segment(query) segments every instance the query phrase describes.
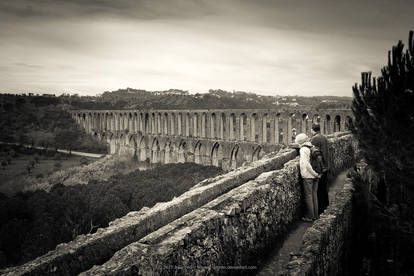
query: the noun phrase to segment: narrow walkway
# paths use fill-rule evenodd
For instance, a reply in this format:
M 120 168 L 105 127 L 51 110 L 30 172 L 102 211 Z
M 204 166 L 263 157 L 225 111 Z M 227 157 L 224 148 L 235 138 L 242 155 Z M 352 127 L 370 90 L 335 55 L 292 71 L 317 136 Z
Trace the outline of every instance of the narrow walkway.
M 293 226 L 291 231 L 286 238 L 281 248 L 278 248 L 269 253 L 267 257 L 259 267 L 255 274 L 255 275 L 259 276 L 270 275 L 277 275 L 278 271 L 285 267 L 289 261 L 290 257 L 290 253 L 298 252 L 302 244 L 302 238 L 307 229 L 312 225 L 312 222 L 297 221 Z M 346 170 L 341 173 L 330 183 L 329 188 L 329 201 L 333 202 L 335 196 L 338 191 L 342 190 L 344 182 L 348 170 Z

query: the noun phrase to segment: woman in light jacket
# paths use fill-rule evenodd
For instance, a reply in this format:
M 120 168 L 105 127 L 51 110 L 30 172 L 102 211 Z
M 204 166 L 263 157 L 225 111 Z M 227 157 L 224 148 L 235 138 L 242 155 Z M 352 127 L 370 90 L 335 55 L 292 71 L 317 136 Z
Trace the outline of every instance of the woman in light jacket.
M 295 143 L 299 145 L 300 149 L 299 151 L 300 157 L 300 172 L 303 179 L 304 192 L 305 196 L 306 211 L 305 216 L 301 219 L 309 222 L 318 218 L 318 200 L 317 196 L 318 182 L 319 174 L 314 171 L 310 163 L 310 156 L 311 152 L 310 148 L 312 145 L 307 135 L 303 133 L 299 133 L 295 139 Z

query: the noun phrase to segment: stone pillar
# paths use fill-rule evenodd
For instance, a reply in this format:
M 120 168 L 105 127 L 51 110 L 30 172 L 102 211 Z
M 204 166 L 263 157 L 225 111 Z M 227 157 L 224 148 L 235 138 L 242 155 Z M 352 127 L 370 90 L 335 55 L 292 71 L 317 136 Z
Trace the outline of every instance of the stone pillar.
M 94 125 L 93 129 L 97 132 L 99 131 L 99 114 L 95 113 L 93 116 L 93 125 Z
M 321 117 L 319 124 L 320 124 L 320 128 L 321 134 L 325 135 L 325 126 L 326 122 L 324 118 Z
M 188 137 L 190 136 L 190 124 L 189 115 L 187 112 L 185 115 L 185 136 Z
M 247 121 L 247 117 L 241 116 L 239 116 L 239 130 L 238 135 L 239 133 L 239 139 L 240 141 L 244 141 L 245 137 L 244 136 L 244 122 L 245 118 Z
M 114 130 L 113 119 L 113 115 L 111 114 L 107 114 L 107 128 L 109 131 L 113 131 Z
M 156 116 L 156 126 L 157 124 L 156 130 L 157 128 L 156 134 L 161 134 L 162 130 L 161 125 L 161 117 L 160 113 L 157 113 Z
M 135 131 L 134 118 L 132 113 L 129 113 L 127 117 L 128 119 L 128 128 L 130 133 L 136 132 Z
M 85 129 L 88 134 L 90 131 L 89 123 L 90 123 L 89 115 L 88 113 L 85 117 L 85 124 L 86 128 Z
M 331 117 L 331 119 L 329 123 L 330 125 L 330 130 L 329 134 L 335 133 L 334 132 L 334 125 L 335 121 L 334 118 Z
M 230 140 L 234 140 L 235 138 L 235 134 L 233 128 L 234 130 L 234 125 L 233 118 L 235 118 L 231 115 L 230 115 L 228 127 L 228 134 L 230 134 L 226 138 Z
M 249 141 L 254 142 L 255 142 L 256 130 L 256 125 L 255 118 L 253 116 L 249 116 L 248 119 L 248 124 L 250 120 L 250 129 L 249 127 L 250 133 L 249 137 L 250 137 Z
M 177 135 L 180 136 L 182 135 L 182 115 L 180 112 L 177 116 Z
M 118 118 L 117 123 L 118 121 L 118 129 L 120 132 L 123 128 L 123 118 L 122 114 L 117 114 Z
M 287 130 L 287 145 L 292 142 L 292 121 L 295 119 L 291 116 L 290 115 L 288 119 Z
M 275 144 L 279 144 L 280 142 L 280 129 L 279 122 L 279 118 L 278 115 L 275 119 L 274 117 L 274 134 L 273 132 L 274 138 L 274 142 Z
M 176 135 L 175 127 L 176 123 L 175 125 L 175 121 L 174 119 L 176 118 L 175 114 L 171 113 L 169 114 L 170 120 L 170 131 L 171 135 L 174 135 L 172 136 Z
M 100 115 L 99 113 L 95 115 L 95 120 L 96 130 L 99 132 L 101 128 L 100 125 Z
M 235 121 L 235 140 L 242 140 L 240 135 L 241 131 L 241 122 L 240 124 L 241 120 L 241 116 L 239 115 L 234 115 L 236 116 Z
M 115 131 L 119 131 L 119 116 L 116 112 L 114 115 L 115 130 Z
M 202 120 L 202 114 L 198 114 L 197 119 L 197 136 L 199 137 L 203 137 L 203 133 Z
M 123 114 L 118 114 L 118 120 L 119 118 L 118 122 L 119 122 L 118 126 L 118 130 L 121 131 L 124 129 L 124 124 L 123 126 L 124 121 L 124 117 Z
M 155 112 L 152 117 L 152 134 L 156 135 L 158 132 L 157 125 L 158 127 L 157 119 L 157 115 Z
M 99 113 L 98 120 L 98 127 L 99 131 L 105 130 L 104 129 L 104 115 L 103 113 Z
M 144 134 L 143 130 L 142 117 L 143 117 L 142 113 L 137 113 L 137 131 L 141 131 L 142 134 Z
M 210 137 L 208 138 L 215 139 L 215 123 L 216 125 L 215 118 L 211 113 L 209 117 L 210 119 Z
M 198 137 L 198 116 L 197 114 L 193 114 L 192 120 L 193 122 L 193 135 L 194 137 Z
M 219 133 L 218 138 L 222 140 L 223 140 L 224 136 L 224 131 L 223 127 L 224 129 L 223 115 L 221 112 L 219 116 L 217 116 L 218 125 L 217 123 L 218 127 L 218 135 Z
M 163 121 L 164 127 L 164 135 L 170 136 L 168 135 L 170 135 L 169 128 L 169 123 L 168 114 L 164 113 L 163 117 L 164 123 Z
M 138 113 L 134 113 L 134 121 L 135 133 L 138 133 L 140 130 L 140 114 Z
M 107 124 L 106 119 L 106 115 L 107 114 L 103 113 L 101 115 L 101 127 L 102 131 L 105 131 L 107 127 L 106 128 Z
M 207 120 L 208 120 L 207 116 L 208 115 L 204 113 L 202 114 L 201 115 L 201 137 L 205 138 L 209 138 L 207 136 L 208 132 L 209 134 L 210 132 Z
M 127 130 L 128 128 L 129 132 L 131 130 L 130 127 L 130 118 L 128 113 L 125 113 L 124 116 L 124 129 Z
M 262 116 L 262 118 L 259 117 L 258 121 L 259 125 L 259 129 L 261 129 L 261 131 L 259 133 L 259 143 L 267 143 L 267 116 Z
M 268 141 L 272 144 L 273 144 L 277 143 L 275 141 L 275 130 L 276 132 L 275 125 L 275 119 L 274 117 L 270 117 L 270 130 L 269 128 L 270 134 L 270 141 Z
M 289 118 L 285 119 L 282 119 L 282 125 L 283 139 L 283 143 L 286 145 L 288 145 L 289 141 L 288 139 L 289 131 L 288 132 L 289 124 Z
M 345 131 L 346 120 L 346 116 L 342 115 L 341 117 L 340 115 L 340 131 L 343 131 L 341 132 Z
M 307 134 L 307 124 L 306 120 L 308 119 L 302 117 L 301 124 L 301 132 Z

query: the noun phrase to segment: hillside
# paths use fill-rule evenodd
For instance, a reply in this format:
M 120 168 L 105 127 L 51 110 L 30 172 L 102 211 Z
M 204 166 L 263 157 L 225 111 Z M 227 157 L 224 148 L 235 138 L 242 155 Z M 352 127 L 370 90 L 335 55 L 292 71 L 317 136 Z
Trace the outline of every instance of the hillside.
M 66 102 L 76 109 L 231 109 L 254 108 L 279 108 L 285 106 L 314 106 L 318 108 L 349 108 L 353 99 L 349 97 L 321 96 L 313 97 L 291 96 L 267 96 L 246 92 L 238 91 L 230 92 L 222 90 L 210 90 L 209 93 L 201 94 L 191 94 L 186 91 L 174 89 L 163 91 L 147 91 L 128 88 L 109 92 L 105 92 L 101 95 L 84 97 L 64 95 L 59 97 L 62 101 Z
M 0 94 L 0 141 L 25 144 L 36 146 L 41 146 L 47 148 L 59 148 L 63 149 L 102 153 L 106 153 L 106 145 L 94 140 L 81 129 L 71 117 L 68 111 L 71 107 L 63 101 L 61 97 L 39 96 L 26 96 L 18 95 Z

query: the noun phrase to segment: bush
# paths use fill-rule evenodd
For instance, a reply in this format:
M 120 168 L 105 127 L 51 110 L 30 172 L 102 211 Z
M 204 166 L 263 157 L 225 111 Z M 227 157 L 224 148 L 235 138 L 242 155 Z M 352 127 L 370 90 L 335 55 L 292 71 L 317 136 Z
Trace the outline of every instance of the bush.
M 89 162 L 87 158 L 86 157 L 82 157 L 80 160 L 80 164 L 83 165 L 87 165 Z
M 36 178 L 42 178 L 45 176 L 41 173 L 38 173 L 36 176 Z
M 60 169 L 62 166 L 63 165 L 59 162 L 55 162 L 54 165 L 55 169 Z
M 3 203 L 0 214 L 8 214 L 2 218 L 0 229 L 0 245 L 7 259 L 7 265 L 13 265 L 30 260 L 55 248 L 57 244 L 70 241 L 77 235 L 96 231 L 97 227 L 106 227 L 110 221 L 122 216 L 133 210 L 138 210 L 145 206 L 151 207 L 158 202 L 171 200 L 174 196 L 178 196 L 205 178 L 214 176 L 221 172 L 220 168 L 212 167 L 205 167 L 194 164 L 187 163 L 183 164 L 167 164 L 153 170 L 132 172 L 125 175 L 114 175 L 109 181 L 91 181 L 88 185 L 64 186 L 58 179 L 53 183 L 49 193 L 43 191 L 27 192 L 18 194 Z

